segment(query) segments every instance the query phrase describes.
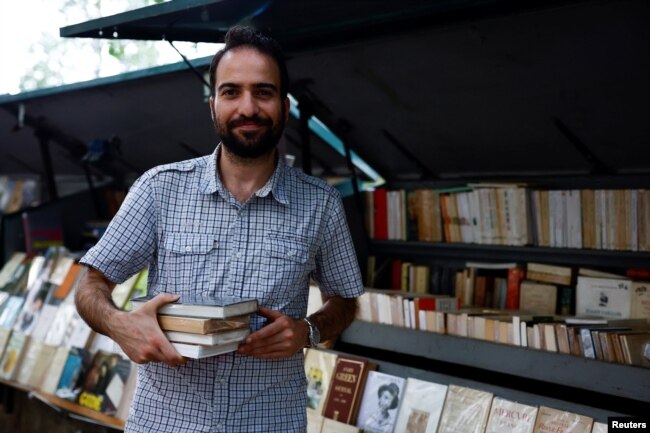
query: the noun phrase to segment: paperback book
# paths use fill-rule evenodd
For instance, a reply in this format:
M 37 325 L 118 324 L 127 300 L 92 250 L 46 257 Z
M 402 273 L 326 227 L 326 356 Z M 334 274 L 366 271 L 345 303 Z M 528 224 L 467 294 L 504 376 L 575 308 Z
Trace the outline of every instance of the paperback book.
M 184 296 L 175 302 L 164 305 L 158 310 L 158 314 L 162 315 L 187 316 L 205 318 L 217 318 L 221 319 L 253 313 L 258 310 L 258 300 L 250 298 L 242 299 L 241 298 L 225 297 L 212 294 L 198 294 L 194 296 Z M 147 302 L 154 298 L 155 295 L 148 295 L 130 299 L 133 310 L 139 308 Z
M 357 422 L 357 426 L 366 433 L 380 433 L 391 432 L 394 430 L 398 408 L 403 396 L 405 381 L 406 379 L 392 375 L 375 371 L 369 371 L 367 380 L 360 406 Z

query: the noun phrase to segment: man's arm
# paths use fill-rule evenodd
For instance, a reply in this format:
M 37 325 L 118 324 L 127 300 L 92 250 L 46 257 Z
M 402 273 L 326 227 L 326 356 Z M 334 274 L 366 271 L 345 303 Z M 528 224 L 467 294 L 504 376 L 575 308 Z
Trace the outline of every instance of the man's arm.
M 80 315 L 92 329 L 113 339 L 133 361 L 140 364 L 150 362 L 163 362 L 171 366 L 181 365 L 186 361 L 173 347 L 164 334 L 157 321 L 157 310 L 163 305 L 178 300 L 177 296 L 169 294 L 160 294 L 137 310 L 130 312 L 119 310 L 112 301 L 111 292 L 116 285 L 97 269 L 87 268 L 79 283 L 75 296 L 75 304 Z
M 269 324 L 249 336 L 244 344 L 240 346 L 239 353 L 253 356 L 258 358 L 267 359 L 285 358 L 293 355 L 304 347 L 308 342 L 309 329 L 307 323 L 301 319 L 293 319 L 279 312 L 265 308 L 260 308 L 257 313 L 269 319 Z M 326 298 L 322 307 L 310 317 L 319 330 L 323 341 L 332 339 L 338 336 L 351 324 L 354 319 L 357 307 L 357 298 L 344 298 L 335 296 Z

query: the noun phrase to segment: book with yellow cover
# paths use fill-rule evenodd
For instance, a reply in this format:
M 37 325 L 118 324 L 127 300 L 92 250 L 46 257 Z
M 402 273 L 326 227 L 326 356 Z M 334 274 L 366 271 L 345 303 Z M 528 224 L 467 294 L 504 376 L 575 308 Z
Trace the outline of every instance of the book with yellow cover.
M 538 408 L 536 407 L 523 404 L 511 401 L 498 397 L 494 397 L 490 410 L 487 427 L 484 433 L 532 433 L 537 415 Z

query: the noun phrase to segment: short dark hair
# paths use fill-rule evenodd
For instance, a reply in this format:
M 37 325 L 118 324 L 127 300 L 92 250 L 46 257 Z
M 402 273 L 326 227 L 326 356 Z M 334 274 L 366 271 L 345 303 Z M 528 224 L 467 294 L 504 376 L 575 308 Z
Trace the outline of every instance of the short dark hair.
M 275 61 L 278 66 L 280 74 L 280 93 L 282 100 L 287 96 L 289 79 L 288 72 L 283 52 L 279 44 L 276 40 L 257 31 L 254 28 L 246 26 L 236 26 L 229 29 L 225 36 L 225 47 L 218 51 L 213 57 L 211 61 L 209 73 L 210 95 L 214 97 L 216 89 L 216 71 L 219 63 L 224 54 L 233 49 L 241 47 L 250 47 L 255 49 L 261 53 L 268 55 Z
M 399 388 L 396 384 L 391 382 L 387 384 L 382 384 L 379 388 L 377 393 L 380 398 L 383 392 L 389 392 L 393 398 L 389 409 L 395 409 L 399 402 Z

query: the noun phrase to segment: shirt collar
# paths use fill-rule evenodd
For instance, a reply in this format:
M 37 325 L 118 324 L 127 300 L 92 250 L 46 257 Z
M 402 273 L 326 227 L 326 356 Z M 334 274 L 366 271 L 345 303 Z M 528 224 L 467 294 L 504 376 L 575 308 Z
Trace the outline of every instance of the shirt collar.
M 201 176 L 201 191 L 205 194 L 211 194 L 217 192 L 226 200 L 229 194 L 222 182 L 218 170 L 217 159 L 222 145 L 220 143 L 209 157 L 204 171 Z M 286 189 L 286 180 L 285 173 L 287 169 L 282 158 L 278 158 L 275 169 L 271 177 L 263 187 L 254 194 L 258 197 L 265 197 L 271 194 L 279 203 L 287 205 L 289 202 Z

